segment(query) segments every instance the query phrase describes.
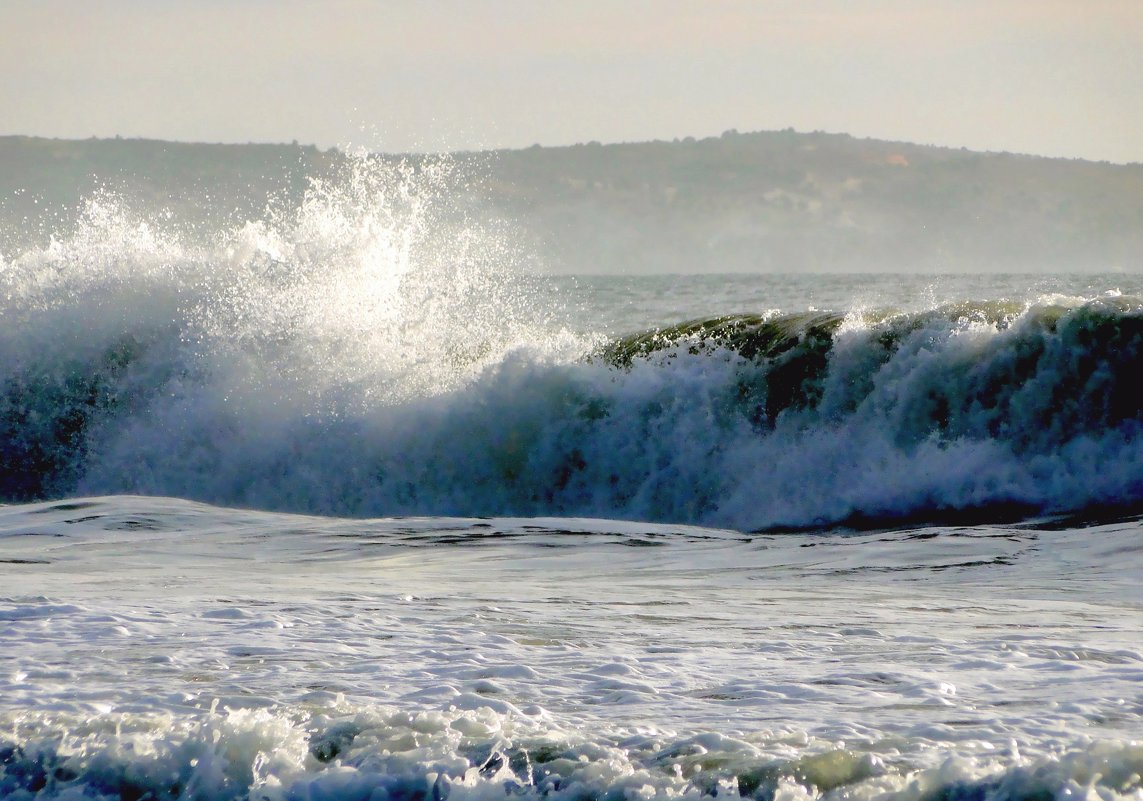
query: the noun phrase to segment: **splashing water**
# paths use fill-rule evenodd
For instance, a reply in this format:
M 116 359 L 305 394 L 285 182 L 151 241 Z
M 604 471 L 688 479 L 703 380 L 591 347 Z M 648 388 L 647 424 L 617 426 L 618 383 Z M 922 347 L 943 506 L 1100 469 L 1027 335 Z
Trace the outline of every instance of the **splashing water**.
M 173 451 L 207 454 L 233 437 L 280 441 L 279 428 L 305 418 L 335 419 L 363 414 L 368 409 L 435 395 L 462 386 L 514 349 L 526 348 L 540 356 L 585 349 L 584 341 L 562 331 L 550 332 L 550 316 L 536 300 L 540 282 L 526 273 L 523 253 L 500 228 L 475 223 L 462 199 L 466 176 L 446 157 L 398 161 L 358 153 L 330 180 L 314 180 L 297 209 L 272 202 L 264 218 L 216 235 L 211 245 L 190 245 L 191 239 L 139 215 L 114 193 L 101 191 L 86 202 L 73 235 L 15 258 L 0 269 L 0 318 L 3 322 L 3 451 L 9 469 L 2 488 L 7 497 L 34 497 L 68 490 L 87 471 L 91 453 L 110 454 L 117 472 L 142 467 L 145 483 L 147 451 L 157 459 Z
M 357 154 L 331 180 L 314 179 L 298 209 L 271 204 L 264 218 L 217 236 L 214 247 L 190 247 L 175 233 L 161 232 L 111 192 L 101 192 L 86 202 L 75 235 L 15 259 L 2 273 L 5 318 L 24 316 L 27 329 L 47 322 L 36 315 L 66 309 L 84 331 L 77 339 L 100 340 L 118 333 L 145 339 L 147 329 L 174 327 L 196 360 L 222 375 L 238 365 L 247 382 L 272 383 L 271 378 L 289 376 L 308 394 L 356 384 L 370 402 L 437 393 L 455 387 L 512 348 L 545 342 L 543 311 L 536 308 L 529 278 L 522 273 L 523 255 L 501 232 L 472 223 L 456 191 L 465 179 L 449 158 L 431 158 L 415 163 Z M 90 337 L 103 319 L 108 330 Z
M 435 394 L 456 387 L 513 348 L 545 342 L 543 313 L 536 308 L 521 269 L 522 256 L 501 235 L 472 223 L 455 198 L 459 177 L 453 161 L 435 158 L 416 165 L 361 155 L 334 181 L 315 180 L 299 209 L 293 212 L 271 211 L 266 222 L 250 223 L 231 237 L 226 249 L 229 280 L 202 310 L 201 328 L 214 342 L 232 337 L 235 351 L 273 360 L 276 375 L 300 375 L 308 390 L 357 388 L 356 399 L 371 403 Z
M 399 162 L 361 154 L 330 179 L 314 182 L 297 207 L 274 203 L 263 217 L 194 246 L 159 219 L 143 219 L 107 192 L 89 200 L 75 234 L 17 258 L 0 272 L 0 465 L 0 496 L 7 500 L 125 492 L 175 496 L 276 510 L 351 515 L 568 515 L 695 523 L 751 529 L 980 514 L 1013 516 L 1074 511 L 1097 505 L 1135 509 L 1143 496 L 1142 413 L 1132 382 L 1143 357 L 1143 304 L 1127 294 L 955 303 L 921 312 L 757 314 L 681 324 L 606 346 L 561 328 L 557 293 L 526 271 L 523 252 L 503 230 L 484 223 L 465 186 L 466 175 L 446 158 Z

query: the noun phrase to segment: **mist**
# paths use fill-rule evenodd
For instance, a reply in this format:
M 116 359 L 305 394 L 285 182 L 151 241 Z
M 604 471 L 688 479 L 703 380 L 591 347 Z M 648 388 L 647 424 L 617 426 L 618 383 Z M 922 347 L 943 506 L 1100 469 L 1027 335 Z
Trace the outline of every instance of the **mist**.
M 1143 166 L 979 152 L 788 129 L 753 133 L 726 132 L 716 137 L 605 145 L 599 143 L 451 154 L 450 208 L 517 249 L 531 271 L 541 273 L 627 275 L 747 273 L 1107 273 L 1139 270 L 1143 243 Z M 10 256 L 66 235 L 87 198 L 108 191 L 152 227 L 175 229 L 184 240 L 206 240 L 265 216 L 269 207 L 296 208 L 310 187 L 343 171 L 349 157 L 341 150 L 299 145 L 199 145 L 128 139 L 75 141 L 0 136 L 0 253 Z M 374 158 L 418 166 L 438 157 L 392 153 Z

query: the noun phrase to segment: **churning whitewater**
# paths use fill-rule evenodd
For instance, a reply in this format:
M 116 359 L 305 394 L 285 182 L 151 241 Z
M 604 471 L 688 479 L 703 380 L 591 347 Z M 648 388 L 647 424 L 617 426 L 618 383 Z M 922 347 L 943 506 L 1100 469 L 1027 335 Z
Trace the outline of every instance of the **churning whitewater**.
M 235 350 L 236 338 L 187 345 L 185 330 L 135 331 L 103 341 L 54 340 L 33 355 L 8 362 L 19 371 L 5 377 L 3 489 L 8 500 L 123 492 L 181 496 L 230 505 L 358 516 L 390 514 L 583 515 L 732 526 L 742 530 L 874 519 L 935 519 L 971 510 L 1007 507 L 1022 514 L 1067 512 L 1108 505 L 1131 509 L 1143 495 L 1139 406 L 1132 376 L 1143 374 L 1143 320 L 1136 301 L 1117 298 L 1066 306 L 1033 306 L 1013 312 L 977 305 L 897 317 L 876 323 L 834 317 L 825 328 L 785 317 L 759 324 L 780 330 L 778 341 L 752 356 L 693 325 L 683 337 L 653 333 L 654 351 L 611 362 L 622 347 L 558 362 L 526 345 L 476 369 L 493 349 L 486 341 L 463 366 L 415 363 L 399 372 L 331 379 L 328 354 L 316 356 L 312 372 L 287 368 L 297 343 L 271 343 Z
M 719 309 L 756 314 L 691 323 L 660 319 L 656 331 L 609 342 L 552 300 L 552 287 L 522 271 L 523 256 L 449 206 L 450 162 L 398 167 L 362 157 L 339 183 L 314 185 L 301 207 L 221 235 L 216 246 L 189 246 L 101 195 L 88 203 L 77 232 L 3 265 L 1 324 L 0 492 L 8 501 L 118 492 L 168 495 L 264 509 L 358 516 L 403 514 L 582 515 L 764 529 L 872 519 L 941 519 L 968 510 L 1007 508 L 1021 514 L 1068 512 L 1106 504 L 1130 508 L 1143 496 L 1143 459 L 1136 444 L 1142 415 L 1132 382 L 1143 367 L 1143 312 L 1138 299 L 1120 294 L 975 301 L 955 298 L 912 312 L 878 309 L 806 316 L 797 309 Z
M 642 278 L 544 276 L 510 227 L 475 223 L 448 158 L 401 163 L 362 155 L 339 178 L 314 183 L 297 209 L 270 199 L 264 218 L 219 232 L 192 231 L 104 192 L 41 247 L 0 256 L 0 559 L 0 797 L 18 799 L 372 799 L 376 801 L 753 799 L 757 801 L 1143 801 L 1142 430 L 1143 282 L 1129 276 L 662 276 Z

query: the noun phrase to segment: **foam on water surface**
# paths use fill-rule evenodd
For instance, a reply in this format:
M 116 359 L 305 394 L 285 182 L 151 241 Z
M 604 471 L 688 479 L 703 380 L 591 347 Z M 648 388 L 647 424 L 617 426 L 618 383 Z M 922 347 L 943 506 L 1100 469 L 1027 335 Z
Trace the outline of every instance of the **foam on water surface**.
M 467 797 L 745 794 L 756 798 L 831 795 L 912 798 L 1089 793 L 1108 798 L 1139 796 L 1140 652 L 1139 522 L 1126 520 L 1087 527 L 1034 525 L 927 528 L 865 534 L 770 535 L 577 519 L 462 519 L 338 520 L 216 509 L 182 501 L 119 497 L 0 509 L 0 560 L 6 578 L 0 608 L 5 788 L 48 795 L 74 791 L 202 797 L 368 797 L 377 790 L 412 798 Z

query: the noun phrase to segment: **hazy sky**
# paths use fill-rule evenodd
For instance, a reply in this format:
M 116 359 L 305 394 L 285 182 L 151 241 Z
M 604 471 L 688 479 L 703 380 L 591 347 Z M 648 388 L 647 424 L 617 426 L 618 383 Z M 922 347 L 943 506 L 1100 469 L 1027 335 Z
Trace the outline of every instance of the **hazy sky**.
M 506 147 L 712 135 L 732 127 L 742 131 L 791 127 L 974 148 L 1143 163 L 1143 0 L 434 0 L 0 0 L 0 132 L 65 137 L 124 135 L 199 141 L 289 141 L 366 146 L 388 150 Z

